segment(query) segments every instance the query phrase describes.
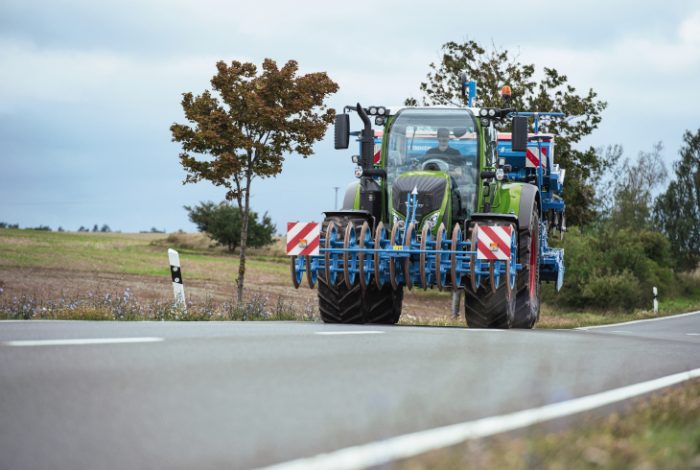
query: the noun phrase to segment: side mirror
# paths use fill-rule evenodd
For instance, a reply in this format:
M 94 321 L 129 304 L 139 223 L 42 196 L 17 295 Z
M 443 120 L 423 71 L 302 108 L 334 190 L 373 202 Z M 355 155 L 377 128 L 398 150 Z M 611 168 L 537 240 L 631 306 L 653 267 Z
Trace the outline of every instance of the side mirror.
M 349 125 L 349 114 L 338 114 L 336 116 L 334 129 L 335 135 L 335 149 L 347 149 L 349 146 L 349 136 L 350 132 Z
M 523 152 L 527 150 L 528 134 L 528 119 L 524 116 L 515 116 L 512 120 L 512 136 L 511 140 L 512 146 L 512 151 L 519 152 Z

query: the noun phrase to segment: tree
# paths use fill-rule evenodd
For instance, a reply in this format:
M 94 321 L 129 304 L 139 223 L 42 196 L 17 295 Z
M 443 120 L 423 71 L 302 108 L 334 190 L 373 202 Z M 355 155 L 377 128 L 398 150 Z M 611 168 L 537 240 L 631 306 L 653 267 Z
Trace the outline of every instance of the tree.
M 653 207 L 653 192 L 667 179 L 667 172 L 662 160 L 661 154 L 663 149 L 662 142 L 657 142 L 651 152 L 640 152 L 636 161 L 632 162 L 627 158 L 622 163 L 613 188 L 614 203 L 611 209 L 611 222 L 619 229 L 625 228 L 636 230 L 650 226 Z
M 544 128 L 545 132 L 557 133 L 556 160 L 567 171 L 565 186 L 567 206 L 567 220 L 570 225 L 584 225 L 595 219 L 595 195 L 593 178 L 605 170 L 608 165 L 592 147 L 582 151 L 573 149 L 572 146 L 596 129 L 601 120 L 601 113 L 608 103 L 597 99 L 597 94 L 591 89 L 584 95 L 576 94 L 576 89 L 568 83 L 568 78 L 554 69 L 544 67 L 542 80 L 535 80 L 535 66 L 531 64 L 522 64 L 506 50 L 501 50 L 493 46 L 489 52 L 474 40 L 463 43 L 449 42 L 442 46 L 442 59 L 439 64 L 431 63 L 426 82 L 420 84 L 423 105 L 460 104 L 460 75 L 465 71 L 470 80 L 477 81 L 478 91 L 474 106 L 503 106 L 499 92 L 502 85 L 510 85 L 513 93 L 513 105 L 520 110 L 553 111 L 562 112 L 574 119 L 552 120 Z M 414 106 L 418 100 L 409 97 L 405 104 Z
M 216 204 L 208 200 L 194 207 L 184 206 L 188 213 L 190 220 L 195 223 L 200 231 L 207 233 L 220 244 L 226 246 L 231 253 L 240 245 L 241 237 L 241 223 L 240 212 L 237 208 L 226 202 Z M 256 213 L 251 211 L 249 216 L 248 245 L 252 247 L 261 247 L 271 243 L 276 228 L 269 216 L 265 213 L 260 223 Z
M 174 141 L 181 143 L 180 161 L 187 174 L 183 183 L 195 183 L 204 179 L 227 189 L 226 198 L 237 202 L 241 218 L 240 259 L 237 283 L 237 301 L 242 303 L 245 272 L 245 255 L 248 237 L 251 183 L 255 177 L 266 178 L 281 173 L 285 154 L 294 152 L 306 157 L 313 153 L 313 144 L 324 136 L 327 127 L 333 120 L 335 112 L 324 104 L 326 97 L 339 89 L 324 71 L 297 76 L 298 66 L 296 61 L 290 60 L 280 70 L 274 60 L 264 59 L 260 75 L 255 64 L 233 61 L 230 66 L 220 60 L 216 65 L 217 73 L 211 80 L 213 92 L 206 90 L 196 97 L 190 92 L 183 94 L 182 105 L 186 118 L 192 125 L 174 124 L 170 127 Z
M 675 259 L 677 267 L 682 270 L 690 270 L 695 269 L 700 261 L 700 128 L 694 134 L 687 130 L 683 137 L 684 143 L 679 152 L 682 159 L 674 164 L 675 179 L 671 182 L 665 192 L 657 197 L 654 208 L 654 219 L 663 233 L 667 236 L 671 244 L 671 250 Z

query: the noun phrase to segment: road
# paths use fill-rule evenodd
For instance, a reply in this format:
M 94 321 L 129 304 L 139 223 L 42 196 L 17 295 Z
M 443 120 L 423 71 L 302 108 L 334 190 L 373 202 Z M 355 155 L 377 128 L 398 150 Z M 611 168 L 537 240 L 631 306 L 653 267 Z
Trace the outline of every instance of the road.
M 58 321 L 0 322 L 0 467 L 13 469 L 220 468 L 256 468 L 429 429 L 548 405 L 700 367 L 700 313 L 668 319 L 581 330 L 488 331 L 458 328 L 351 326 L 277 322 L 80 322 Z

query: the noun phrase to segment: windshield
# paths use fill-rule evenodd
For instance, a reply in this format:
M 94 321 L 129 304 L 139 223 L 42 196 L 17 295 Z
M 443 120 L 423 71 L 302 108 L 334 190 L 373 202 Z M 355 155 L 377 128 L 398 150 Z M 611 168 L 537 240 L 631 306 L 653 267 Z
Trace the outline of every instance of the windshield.
M 472 113 L 465 109 L 433 108 L 431 109 L 407 109 L 398 114 L 389 131 L 387 170 L 387 177 L 390 188 L 397 177 L 403 173 L 420 170 L 445 172 L 450 175 L 453 185 L 460 194 L 463 216 L 465 211 L 469 213 L 473 212 L 476 201 L 476 187 L 478 167 L 478 149 L 475 119 Z

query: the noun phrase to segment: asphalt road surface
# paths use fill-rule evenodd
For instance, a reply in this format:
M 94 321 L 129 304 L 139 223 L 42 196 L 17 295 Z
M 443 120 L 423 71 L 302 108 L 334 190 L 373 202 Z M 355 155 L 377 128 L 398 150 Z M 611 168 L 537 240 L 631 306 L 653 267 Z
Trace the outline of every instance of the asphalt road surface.
M 668 319 L 581 330 L 490 331 L 455 328 L 354 326 L 271 322 L 163 322 L 0 322 L 0 467 L 9 469 L 254 468 L 312 456 L 442 426 L 540 407 L 700 367 L 700 313 Z

